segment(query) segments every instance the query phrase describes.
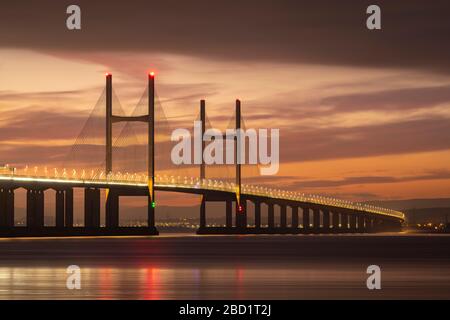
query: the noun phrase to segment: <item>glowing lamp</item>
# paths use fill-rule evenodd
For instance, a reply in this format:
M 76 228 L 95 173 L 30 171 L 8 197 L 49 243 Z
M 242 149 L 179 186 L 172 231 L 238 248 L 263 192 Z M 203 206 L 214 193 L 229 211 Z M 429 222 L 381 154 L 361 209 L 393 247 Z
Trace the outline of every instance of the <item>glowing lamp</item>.
M 243 208 L 244 209 L 242 205 L 238 205 L 238 210 L 239 212 L 243 212 Z
M 153 200 L 151 204 L 152 208 L 155 208 L 156 206 L 156 202 L 154 201 Z
M 152 71 L 148 74 L 152 77 L 156 76 L 155 75 L 155 72 Z

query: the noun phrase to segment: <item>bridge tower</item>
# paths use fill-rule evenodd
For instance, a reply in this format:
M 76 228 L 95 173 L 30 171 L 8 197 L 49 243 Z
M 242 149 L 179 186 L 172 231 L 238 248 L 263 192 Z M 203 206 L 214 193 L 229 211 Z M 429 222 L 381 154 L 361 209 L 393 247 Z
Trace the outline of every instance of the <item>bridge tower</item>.
M 236 227 L 243 228 L 247 226 L 247 221 L 246 208 L 245 204 L 246 200 L 241 197 L 241 165 L 240 161 L 241 155 L 241 141 L 240 137 L 241 125 L 241 101 L 237 99 L 235 106 L 235 124 L 236 134 L 234 138 L 235 176 L 235 198 L 225 200 L 226 204 L 226 228 L 232 228 L 232 206 L 235 201 L 235 217 Z M 206 229 L 206 202 L 213 199 L 205 194 L 202 197 L 200 208 L 200 230 Z M 206 120 L 206 111 L 205 100 L 200 100 L 200 118 L 202 125 L 201 129 L 202 137 L 204 137 Z M 201 151 L 200 180 L 206 179 L 205 166 L 203 158 L 203 152 L 205 148 L 205 142 L 202 138 Z M 224 134 L 223 139 L 229 138 Z
M 148 190 L 148 225 L 151 229 L 155 227 L 155 216 L 154 212 L 155 206 L 155 194 L 154 190 L 155 170 L 154 138 L 155 100 L 155 75 L 153 71 L 148 74 L 148 114 L 141 116 L 119 116 L 113 115 L 112 108 L 112 74 L 106 73 L 106 153 L 105 170 L 107 175 L 112 172 L 112 126 L 114 123 L 131 121 L 138 122 L 143 122 L 148 124 L 148 149 L 147 160 Z M 111 189 L 107 197 L 107 208 L 106 225 L 113 228 L 118 226 L 118 194 Z
M 246 227 L 247 223 L 246 214 L 246 200 L 241 198 L 241 166 L 242 156 L 241 152 L 242 148 L 241 143 L 242 143 L 241 134 L 241 101 L 237 98 L 235 108 L 236 108 L 235 115 L 235 127 L 236 131 L 235 144 L 235 158 L 236 162 L 235 166 L 236 170 L 235 176 L 236 194 L 236 226 L 242 228 Z

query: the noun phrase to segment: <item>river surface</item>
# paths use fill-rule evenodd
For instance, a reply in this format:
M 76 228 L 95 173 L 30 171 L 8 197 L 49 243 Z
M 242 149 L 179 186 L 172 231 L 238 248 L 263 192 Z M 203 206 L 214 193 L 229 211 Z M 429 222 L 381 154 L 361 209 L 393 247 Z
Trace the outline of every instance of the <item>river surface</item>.
M 396 234 L 361 235 L 292 235 L 200 236 L 185 234 L 164 234 L 158 237 L 70 238 L 40 238 L 0 239 L 0 299 L 397 299 L 450 299 L 450 235 Z M 368 265 L 378 265 L 381 269 L 381 290 L 368 290 L 366 285 Z M 66 285 L 67 269 L 71 265 L 78 265 L 81 271 L 81 290 L 69 290 Z

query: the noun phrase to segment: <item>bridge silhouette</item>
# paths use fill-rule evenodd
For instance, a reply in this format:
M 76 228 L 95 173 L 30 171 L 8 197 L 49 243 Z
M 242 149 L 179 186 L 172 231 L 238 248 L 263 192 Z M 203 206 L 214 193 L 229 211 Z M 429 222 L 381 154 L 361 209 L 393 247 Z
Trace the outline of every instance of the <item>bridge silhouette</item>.
M 405 215 L 401 212 L 375 206 L 327 197 L 246 184 L 242 184 L 242 167 L 238 161 L 234 166 L 234 181 L 208 178 L 206 174 L 207 165 L 202 161 L 199 167 L 199 176 L 171 176 L 155 174 L 155 159 L 157 155 L 155 144 L 155 108 L 155 73 L 148 73 L 148 85 L 144 93 L 146 112 L 129 116 L 114 114 L 113 109 L 114 94 L 112 86 L 112 75 L 107 72 L 104 96 L 97 104 L 104 112 L 105 142 L 101 156 L 103 160 L 100 166 L 89 168 L 64 169 L 58 168 L 51 169 L 34 167 L 14 168 L 3 168 L 0 172 L 0 236 L 59 236 L 82 235 L 157 235 L 158 231 L 155 225 L 156 190 L 200 195 L 202 199 L 199 212 L 200 222 L 197 234 L 287 234 L 310 233 L 362 233 L 400 230 Z M 127 124 L 139 122 L 147 126 L 146 159 L 137 164 L 147 163 L 145 170 L 113 170 L 113 152 L 115 144 L 113 140 L 113 125 L 126 123 L 121 132 L 129 132 Z M 147 227 L 129 227 L 119 226 L 119 198 L 127 196 L 141 196 L 147 198 Z M 207 224 L 207 202 L 220 202 L 225 204 L 225 224 L 221 226 L 211 226 Z M 26 188 L 26 226 L 15 226 L 15 189 Z M 44 190 L 55 189 L 55 226 L 44 226 Z M 84 226 L 74 226 L 74 188 L 84 188 Z M 234 129 L 242 128 L 241 102 L 236 99 Z M 205 101 L 201 99 L 199 113 L 202 124 L 202 137 L 205 133 L 207 120 Z M 101 225 L 100 213 L 102 204 L 101 199 L 101 190 L 106 190 L 105 213 L 105 225 Z M 72 157 L 80 148 L 83 138 L 81 133 L 71 152 Z M 262 205 L 267 206 L 267 221 L 262 221 Z M 279 206 L 279 221 L 275 221 L 275 209 Z M 290 222 L 288 226 L 287 207 L 291 212 Z M 253 213 L 249 209 L 249 202 L 253 203 Z M 237 143 L 235 138 L 234 149 L 237 156 Z M 201 148 L 203 153 L 206 144 L 202 141 Z M 85 157 L 89 157 L 93 152 L 91 148 Z M 251 213 L 253 217 L 253 223 L 249 223 Z M 120 136 L 115 142 L 120 144 Z

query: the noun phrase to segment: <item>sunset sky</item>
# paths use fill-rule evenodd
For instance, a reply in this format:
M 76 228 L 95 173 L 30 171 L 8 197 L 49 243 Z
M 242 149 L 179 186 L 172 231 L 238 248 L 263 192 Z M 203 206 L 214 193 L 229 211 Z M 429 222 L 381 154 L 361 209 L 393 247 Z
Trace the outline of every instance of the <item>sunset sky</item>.
M 131 112 L 145 88 L 147 71 L 156 70 L 157 91 L 168 118 L 184 121 L 186 127 L 192 127 L 200 99 L 206 99 L 208 116 L 220 126 L 222 117 L 233 115 L 234 99 L 240 98 L 247 128 L 280 128 L 280 171 L 276 177 L 260 177 L 259 183 L 298 191 L 330 195 L 354 200 L 429 198 L 450 197 L 450 25 L 448 17 L 450 6 L 448 1 L 433 1 L 433 5 L 423 8 L 420 1 L 376 1 L 382 11 L 382 31 L 369 31 L 365 25 L 367 1 L 219 1 L 128 1 L 114 4 L 110 1 L 39 1 L 1 2 L 0 10 L 0 162 L 15 165 L 59 166 L 103 90 L 105 71 L 113 74 L 114 87 L 126 112 Z M 67 5 L 77 3 L 82 9 L 82 30 L 68 31 L 65 25 Z

